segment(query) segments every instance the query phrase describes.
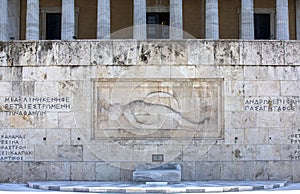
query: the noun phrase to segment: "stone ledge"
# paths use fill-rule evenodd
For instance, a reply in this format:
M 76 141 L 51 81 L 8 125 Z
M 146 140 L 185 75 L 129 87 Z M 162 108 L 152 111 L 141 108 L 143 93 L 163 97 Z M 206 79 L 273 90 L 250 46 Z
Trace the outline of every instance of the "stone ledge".
M 47 190 L 51 190 L 73 192 L 78 192 L 107 193 L 112 193 L 110 192 L 119 193 L 130 193 L 134 192 L 145 193 L 153 192 L 166 193 L 197 193 L 220 192 L 234 192 L 260 190 L 264 190 L 282 187 L 287 186 L 287 181 L 212 181 L 190 182 L 183 182 L 179 184 L 165 185 L 149 185 L 137 183 L 127 182 L 100 182 L 92 181 L 94 182 L 86 181 L 50 181 L 48 182 L 28 182 L 28 187 L 36 189 Z
M 166 64 L 175 66 L 186 65 L 194 66 L 197 65 L 207 66 L 216 65 L 248 65 L 281 66 L 285 65 L 292 66 L 300 66 L 299 53 L 300 44 L 296 41 L 254 41 L 232 40 L 220 40 L 214 41 L 210 40 L 190 39 L 183 40 L 156 40 L 158 41 L 150 40 L 141 41 L 133 40 L 108 40 L 104 41 L 98 40 L 55 41 L 16 41 L 0 42 L 0 66 L 96 66 L 100 65 L 111 66 L 125 66 L 148 65 L 153 66 Z

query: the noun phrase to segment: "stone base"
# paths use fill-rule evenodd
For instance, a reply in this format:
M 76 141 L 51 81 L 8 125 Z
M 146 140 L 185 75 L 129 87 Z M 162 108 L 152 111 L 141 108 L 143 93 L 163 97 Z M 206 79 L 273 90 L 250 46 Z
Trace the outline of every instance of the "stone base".
M 160 166 L 146 165 L 139 165 L 135 171 L 133 173 L 133 181 L 136 182 L 160 182 L 177 183 L 181 182 L 181 166 L 178 164 L 165 164 Z
M 105 182 L 93 181 L 89 182 L 85 181 L 49 181 L 47 182 L 29 182 L 28 185 L 31 188 L 39 189 L 44 190 L 59 191 L 68 192 L 81 192 L 104 193 L 210 193 L 231 192 L 244 191 L 248 191 L 278 188 L 283 187 L 287 185 L 287 181 L 216 181 L 188 182 L 184 182 L 177 184 L 173 186 L 167 185 L 148 185 L 136 183 L 128 182 Z

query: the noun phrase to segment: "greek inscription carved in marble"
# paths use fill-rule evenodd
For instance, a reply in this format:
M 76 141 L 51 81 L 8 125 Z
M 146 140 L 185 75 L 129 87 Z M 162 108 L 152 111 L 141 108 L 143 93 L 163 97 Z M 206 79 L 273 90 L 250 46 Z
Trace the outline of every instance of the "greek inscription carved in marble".
M 1 135 L 0 136 L 1 137 L 0 144 L 0 161 L 23 161 L 25 156 L 32 156 L 33 154 L 33 150 L 30 150 L 27 145 L 25 145 L 22 141 L 26 139 L 26 135 L 20 134 L 3 134 Z
M 298 146 L 290 156 L 291 160 L 300 160 L 300 129 L 297 129 L 299 130 L 295 133 L 293 133 L 288 137 L 289 139 L 291 144 L 296 145 Z
M 245 99 L 244 103 L 245 107 L 245 111 L 249 111 L 268 112 L 293 112 L 296 110 L 296 106 L 300 103 L 300 98 L 295 96 L 290 96 L 292 97 L 276 97 L 278 98 L 270 97 L 249 97 Z
M 47 114 L 47 112 L 55 112 L 70 111 L 71 109 L 71 98 L 69 97 L 34 97 L 24 96 L 20 96 L 18 97 L 6 97 L 0 98 L 0 112 L 6 112 L 7 115 L 12 116 L 16 115 L 25 116 L 43 116 Z

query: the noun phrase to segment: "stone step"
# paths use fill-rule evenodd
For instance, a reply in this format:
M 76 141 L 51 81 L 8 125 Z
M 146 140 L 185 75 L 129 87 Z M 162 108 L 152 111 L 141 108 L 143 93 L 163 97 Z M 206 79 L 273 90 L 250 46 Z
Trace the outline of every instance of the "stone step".
M 28 186 L 31 188 L 43 190 L 61 191 L 72 192 L 82 192 L 105 193 L 131 193 L 135 192 L 142 193 L 197 193 L 216 192 L 241 191 L 264 190 L 276 188 L 283 187 L 287 185 L 287 181 L 208 181 L 186 182 L 182 182 L 178 184 L 157 185 L 145 184 L 130 182 L 108 182 L 86 181 L 48 181 L 44 182 L 28 182 Z

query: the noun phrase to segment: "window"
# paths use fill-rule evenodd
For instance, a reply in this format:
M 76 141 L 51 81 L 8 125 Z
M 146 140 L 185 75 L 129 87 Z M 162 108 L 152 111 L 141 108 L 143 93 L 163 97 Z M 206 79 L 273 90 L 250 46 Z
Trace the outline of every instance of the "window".
M 255 39 L 269 39 L 271 38 L 270 27 L 270 14 L 254 14 L 254 23 Z
M 166 3 L 162 5 L 162 2 L 157 2 L 157 3 L 151 6 L 147 5 L 146 23 L 147 25 L 147 39 L 169 39 L 169 22 L 170 20 L 169 7 Z
M 258 8 L 254 10 L 254 33 L 255 39 L 274 39 L 275 37 L 275 10 L 273 9 L 266 9 Z
M 169 37 L 169 13 L 167 12 L 151 12 L 146 14 L 148 15 L 146 16 L 147 20 L 147 39 L 168 39 Z
M 42 40 L 60 40 L 61 38 L 61 18 L 62 16 L 60 7 L 50 7 L 48 8 L 43 8 L 41 9 L 40 28 L 40 36 Z M 79 9 L 77 8 L 75 8 L 75 36 L 77 36 L 78 32 L 78 21 Z
M 60 40 L 61 38 L 61 13 L 46 13 L 46 40 Z

